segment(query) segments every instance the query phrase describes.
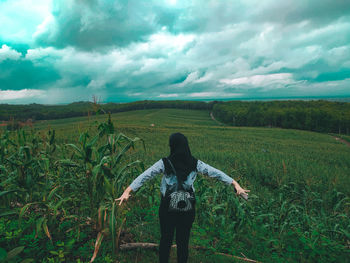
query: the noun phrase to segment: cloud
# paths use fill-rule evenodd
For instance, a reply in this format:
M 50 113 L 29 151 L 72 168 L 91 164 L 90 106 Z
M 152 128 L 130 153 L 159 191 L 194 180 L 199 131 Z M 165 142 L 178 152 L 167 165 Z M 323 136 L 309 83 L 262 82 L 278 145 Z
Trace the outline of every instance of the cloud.
M 188 97 L 195 98 L 230 98 L 239 97 L 243 95 L 243 93 L 234 93 L 216 92 L 198 92 L 196 93 L 192 93 L 188 94 Z
M 265 86 L 273 84 L 284 84 L 284 85 L 292 83 L 292 74 L 288 73 L 277 73 L 279 74 L 260 75 L 256 75 L 248 77 L 245 77 L 233 79 L 224 79 L 220 80 L 220 84 L 221 83 L 229 85 L 242 85 L 242 84 L 254 86 Z
M 172 21 L 171 17 L 175 18 L 176 9 L 172 9 L 165 5 L 160 5 L 158 1 L 140 1 L 136 0 L 124 1 L 94 0 L 79 1 L 73 0 L 65 0 L 67 1 L 55 0 L 53 6 L 52 17 L 43 22 L 35 34 L 35 39 L 37 44 L 43 46 L 53 46 L 61 48 L 72 46 L 85 50 L 91 50 L 98 49 L 110 46 L 119 47 L 124 47 L 134 42 L 145 42 L 149 36 L 157 32 L 163 27 L 167 27 Z
M 188 75 L 184 81 L 176 85 L 179 87 L 183 87 L 194 82 L 194 81 L 198 80 L 198 72 L 192 72 L 189 74 Z
M 40 63 L 36 64 L 29 60 L 19 52 L 4 44 L 0 50 L 0 90 L 29 90 L 44 89 L 48 88 L 49 84 L 60 78 L 59 74 L 56 70 L 51 63 Z
M 20 43 L 32 43 L 32 34 L 36 31 L 36 27 L 41 24 L 46 17 L 50 15 L 51 7 L 51 0 L 9 0 L 5 1 L 0 1 L 0 36 L 3 40 L 7 42 Z
M 47 104 L 68 103 L 79 101 L 84 101 L 91 100 L 92 94 L 85 92 L 85 87 L 77 86 L 64 89 L 60 88 L 49 88 L 44 90 L 34 89 L 10 90 L 0 90 L 0 103 L 22 104 L 33 103 Z
M 46 92 L 46 91 L 41 90 L 29 89 L 23 89 L 21 90 L 0 90 L 0 102 L 4 102 L 13 100 L 17 100 L 25 98 L 41 97 L 45 96 Z
M 297 22 L 308 20 L 312 26 L 319 27 L 328 24 L 341 17 L 350 15 L 350 2 L 342 0 L 325 0 L 321 1 L 315 0 L 310 0 L 306 1 L 302 0 L 292 0 L 280 1 L 269 0 L 265 1 L 253 1 L 255 4 L 254 20 L 261 22 L 267 22 L 280 23 L 285 25 L 299 23 Z
M 1 62 L 7 59 L 12 60 L 17 60 L 21 57 L 21 53 L 18 52 L 9 47 L 5 44 L 0 48 L 0 62 Z
M 7 23 L 8 27 L 0 29 L 0 90 L 45 90 L 51 103 L 65 101 L 64 96 L 69 94 L 67 101 L 89 98 L 94 94 L 100 96 L 103 101 L 163 98 L 189 99 L 194 98 L 233 98 L 255 96 L 290 96 L 315 94 L 317 88 L 323 91 L 328 90 L 330 95 L 350 95 L 347 85 L 350 71 L 350 13 L 349 2 L 341 0 L 309 1 L 260 1 L 256 0 L 238 1 L 208 1 L 205 6 L 202 1 L 161 1 L 151 0 L 147 1 L 71 0 L 55 0 L 49 5 L 43 6 L 43 14 L 26 23 L 24 19 L 15 20 L 15 6 L 24 14 L 27 10 L 30 15 L 38 13 L 39 5 L 33 2 L 33 8 L 20 0 L 21 6 L 15 5 L 13 0 L 9 0 L 7 5 L 0 1 L 0 22 Z M 16 38 L 11 34 L 20 34 L 22 27 L 25 33 L 21 38 Z M 51 5 L 51 12 L 46 11 Z
M 156 97 L 160 98 L 170 98 L 179 97 L 179 94 L 173 93 L 171 94 L 161 94 Z

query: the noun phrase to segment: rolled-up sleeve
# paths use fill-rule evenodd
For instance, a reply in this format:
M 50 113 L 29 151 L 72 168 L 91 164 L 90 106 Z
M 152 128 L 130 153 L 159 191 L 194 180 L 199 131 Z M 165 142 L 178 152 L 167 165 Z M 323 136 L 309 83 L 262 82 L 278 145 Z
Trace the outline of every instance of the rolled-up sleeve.
M 134 191 L 136 191 L 147 181 L 153 178 L 157 175 L 164 172 L 164 165 L 162 159 L 161 159 L 158 161 L 149 168 L 146 170 L 141 174 L 130 184 L 130 188 Z
M 223 172 L 203 162 L 199 160 L 198 159 L 197 166 L 197 171 L 205 175 L 207 175 L 210 177 L 218 179 L 228 184 L 232 184 L 234 180 L 234 179 L 229 176 Z

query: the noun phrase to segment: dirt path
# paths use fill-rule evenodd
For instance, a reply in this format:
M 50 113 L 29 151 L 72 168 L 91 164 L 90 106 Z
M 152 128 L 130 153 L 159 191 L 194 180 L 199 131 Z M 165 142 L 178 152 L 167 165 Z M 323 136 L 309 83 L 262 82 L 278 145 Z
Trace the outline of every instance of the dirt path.
M 336 138 L 334 139 L 343 143 L 349 147 L 350 147 L 350 142 L 347 141 L 341 138 L 334 136 L 331 137 Z
M 223 123 L 222 123 L 215 119 L 215 116 L 214 118 L 213 112 L 210 112 L 211 119 L 217 123 L 218 125 L 223 126 L 227 126 Z

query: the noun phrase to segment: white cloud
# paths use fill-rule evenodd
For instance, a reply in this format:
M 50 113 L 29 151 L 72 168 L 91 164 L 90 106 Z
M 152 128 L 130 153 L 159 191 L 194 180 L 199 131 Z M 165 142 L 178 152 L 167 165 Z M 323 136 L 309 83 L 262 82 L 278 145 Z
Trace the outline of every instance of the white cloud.
M 138 75 L 143 74 L 154 71 L 158 71 L 162 64 L 166 62 L 167 61 L 163 58 L 146 58 L 140 61 L 141 66 L 139 70 L 133 72 L 133 75 Z
M 106 83 L 105 82 L 103 79 L 99 79 L 95 80 L 91 80 L 87 86 L 88 89 L 92 89 L 93 90 L 105 88 Z
M 72 48 L 60 49 L 56 49 L 52 47 L 43 48 L 39 47 L 39 48 L 32 49 L 28 49 L 24 59 L 27 60 L 31 61 L 34 65 L 39 66 L 49 67 L 53 67 L 55 68 L 65 56 L 69 56 L 70 55 L 74 52 Z
M 194 83 L 203 83 L 211 80 L 213 76 L 213 74 L 214 73 L 211 72 L 207 73 L 202 77 L 194 81 Z
M 130 93 L 127 95 L 132 96 L 137 96 L 135 97 L 143 95 L 145 93 L 139 92 L 135 93 Z
M 17 60 L 20 59 L 21 55 L 21 53 L 20 53 L 8 46 L 4 44 L 1 48 L 0 51 L 0 62 L 1 62 L 7 59 L 13 60 Z
M 89 97 L 92 92 L 104 95 L 111 100 L 124 96 L 143 98 L 186 98 L 235 97 L 254 92 L 269 94 L 284 94 L 293 88 L 302 96 L 317 86 L 311 83 L 318 81 L 317 77 L 341 73 L 336 77 L 342 78 L 350 67 L 350 51 L 348 43 L 349 35 L 349 16 L 344 16 L 350 11 L 340 10 L 339 17 L 333 13 L 328 14 L 333 18 L 308 16 L 305 11 L 312 13 L 310 5 L 301 0 L 291 8 L 291 1 L 284 2 L 249 0 L 227 4 L 223 1 L 210 1 L 208 9 L 201 9 L 202 2 L 198 0 L 190 2 L 179 1 L 171 8 L 164 2 L 151 1 L 144 5 L 138 5 L 138 1 L 130 1 L 125 10 L 140 15 L 146 13 L 148 18 L 134 24 L 133 16 L 115 17 L 114 7 L 122 4 L 101 0 L 95 1 L 57 0 L 51 15 L 48 7 L 52 0 L 0 0 L 0 39 L 6 36 L 19 39 L 24 37 L 36 39 L 41 36 L 44 40 L 29 44 L 30 48 L 24 58 L 15 50 L 6 45 L 0 46 L 0 62 L 6 59 L 26 60 L 23 64 L 39 67 L 39 72 L 54 72 L 52 81 L 36 82 L 31 87 L 21 83 L 16 87 L 11 87 L 11 78 L 15 79 L 19 75 L 14 69 L 16 63 L 9 63 L 9 68 L 0 68 L 0 78 L 7 88 L 16 89 L 29 88 L 50 90 L 52 101 L 64 101 L 67 94 L 72 95 L 67 100 Z M 323 86 L 333 95 L 334 86 L 339 85 L 338 94 L 349 93 L 341 81 L 336 81 Z M 123 44 L 115 43 L 115 39 L 121 34 L 127 38 L 130 32 L 136 34 Z M 45 42 L 45 38 L 51 38 L 59 42 L 53 47 L 43 48 L 37 45 L 50 45 L 54 42 Z M 106 34 L 105 42 L 94 41 L 99 37 L 100 25 Z M 155 16 L 154 8 L 159 8 L 161 14 L 167 15 L 165 23 L 160 21 L 164 16 Z M 147 27 L 150 18 L 152 27 L 146 32 L 141 32 L 143 25 Z M 119 22 L 128 30 L 122 31 L 114 30 Z M 331 9 L 343 0 L 333 1 Z M 298 13 L 303 13 L 299 20 Z M 81 43 L 91 43 L 85 46 Z M 97 48 L 101 44 L 104 48 Z M 75 11 L 71 12 L 73 6 Z
M 154 34 L 149 37 L 149 40 L 146 46 L 147 46 L 149 50 L 165 50 L 165 48 L 168 52 L 168 55 L 171 55 L 172 53 L 181 51 L 190 43 L 195 39 L 195 35 L 193 34 L 182 34 L 174 35 L 167 32 L 160 32 L 155 34 Z
M 176 5 L 177 1 L 178 0 L 168 0 L 167 2 L 171 5 Z
M 195 98 L 202 98 L 206 97 L 215 98 L 226 98 L 239 97 L 243 95 L 242 93 L 227 93 L 220 91 L 218 92 L 200 92 L 192 93 L 188 94 L 188 97 Z
M 336 66 L 340 66 L 343 64 L 344 67 L 350 67 L 350 47 L 349 45 L 347 46 L 343 46 L 334 48 L 328 51 L 326 57 L 327 60 L 330 65 L 336 67 Z
M 180 87 L 185 87 L 186 85 L 202 83 L 206 82 L 211 80 L 213 76 L 213 73 L 211 72 L 206 73 L 204 76 L 200 77 L 198 76 L 200 76 L 198 71 L 194 71 L 196 72 L 191 72 L 191 73 L 187 75 L 186 79 L 182 82 L 178 84 L 177 84 L 173 86 Z
M 294 36 L 292 44 L 295 45 L 295 44 L 300 45 L 308 45 L 310 43 L 317 43 L 321 45 L 330 42 L 334 41 L 335 39 L 343 37 L 344 36 L 341 35 L 345 33 L 345 37 L 350 27 L 350 23 L 348 20 L 344 21 L 340 19 L 339 21 L 336 21 L 323 27 L 312 29 L 314 30 L 306 31 L 301 31 L 300 34 Z
M 198 72 L 192 72 L 189 74 L 188 75 L 184 81 L 176 85 L 178 87 L 183 87 L 194 82 L 194 81 L 198 79 Z
M 0 90 L 0 101 L 5 101 L 18 100 L 18 99 L 38 97 L 41 98 L 45 96 L 46 95 L 46 91 L 42 90 L 30 89 L 23 89 L 21 90 Z
M 162 98 L 166 98 L 179 97 L 179 94 L 173 93 L 171 94 L 161 94 L 156 97 Z
M 36 27 L 36 31 L 33 33 L 33 37 L 34 39 L 39 36 L 39 35 L 44 33 L 50 25 L 51 24 L 55 23 L 54 17 L 50 12 L 44 19 L 41 24 L 40 24 Z M 50 33 L 53 34 L 53 32 Z M 49 38 L 51 37 L 49 36 L 48 36 Z
M 308 94 L 308 96 L 331 96 L 334 94 L 339 94 L 348 95 L 347 91 L 349 90 L 350 84 L 350 78 L 345 79 L 337 81 L 327 81 L 319 83 L 316 82 L 312 83 L 306 81 L 302 83 L 299 84 L 301 85 L 295 85 L 294 90 L 295 93 L 298 94 L 302 93 L 303 94 Z
M 229 85 L 251 85 L 256 87 L 261 86 L 265 86 L 270 85 L 275 83 L 284 84 L 289 84 L 293 82 L 292 75 L 293 74 L 287 73 L 281 73 L 277 74 L 261 75 L 256 75 L 247 77 L 243 77 L 234 79 L 221 79 L 220 82 L 221 83 Z
M 6 1 L 0 1 L 0 38 L 5 40 L 21 42 L 28 43 L 32 42 L 32 36 L 35 31 L 37 26 L 42 23 L 45 18 L 50 15 L 51 11 L 52 0 L 8 0 Z

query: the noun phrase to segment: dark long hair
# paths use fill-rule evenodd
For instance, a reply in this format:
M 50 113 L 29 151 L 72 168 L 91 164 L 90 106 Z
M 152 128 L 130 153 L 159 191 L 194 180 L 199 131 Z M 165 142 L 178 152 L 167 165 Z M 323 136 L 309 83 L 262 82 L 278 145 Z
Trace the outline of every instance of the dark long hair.
M 189 173 L 196 170 L 198 160 L 192 156 L 191 152 L 189 147 L 187 138 L 181 133 L 174 133 L 170 135 L 169 140 L 170 154 L 168 157 L 173 165 L 176 171 L 176 176 L 182 181 L 186 180 Z M 165 167 L 166 173 L 171 173 L 172 169 L 165 161 Z

